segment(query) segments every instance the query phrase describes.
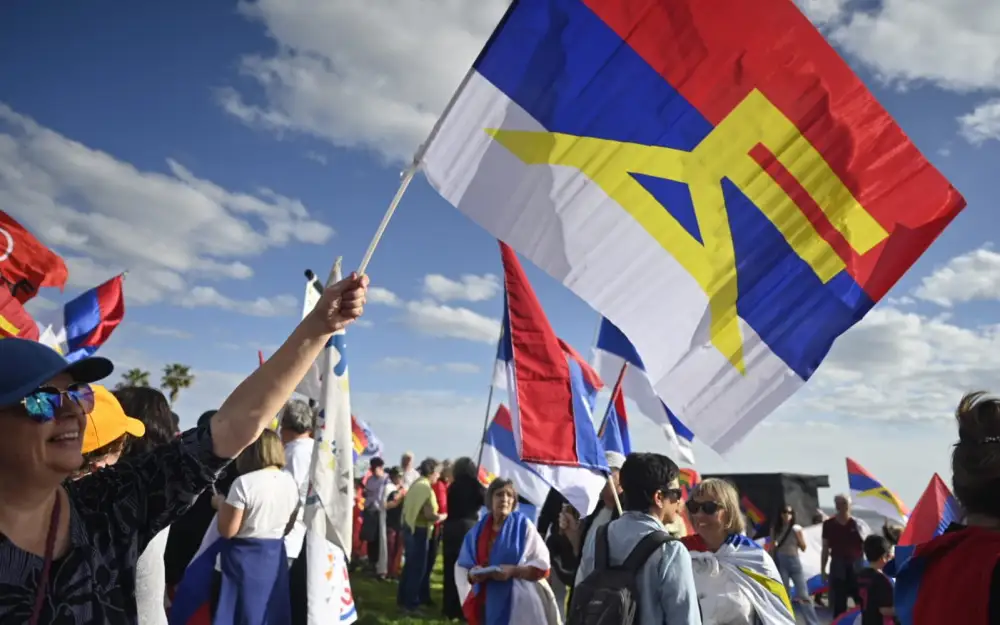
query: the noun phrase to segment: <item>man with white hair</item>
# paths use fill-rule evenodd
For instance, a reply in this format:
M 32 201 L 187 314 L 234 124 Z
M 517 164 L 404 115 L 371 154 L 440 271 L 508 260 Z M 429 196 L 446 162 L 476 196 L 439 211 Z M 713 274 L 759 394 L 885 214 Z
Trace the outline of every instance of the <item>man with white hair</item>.
M 403 489 L 408 490 L 412 484 L 416 482 L 420 478 L 420 474 L 413 465 L 414 455 L 412 451 L 407 451 L 401 456 L 400 469 L 402 476 Z
M 834 618 L 847 611 L 847 601 L 850 596 L 856 605 L 861 605 L 857 575 L 864 568 L 863 549 L 864 534 L 861 526 L 851 514 L 851 500 L 847 495 L 841 494 L 834 498 L 836 514 L 823 522 L 822 533 L 821 570 L 830 587 L 830 604 Z M 826 572 L 829 561 L 829 573 Z

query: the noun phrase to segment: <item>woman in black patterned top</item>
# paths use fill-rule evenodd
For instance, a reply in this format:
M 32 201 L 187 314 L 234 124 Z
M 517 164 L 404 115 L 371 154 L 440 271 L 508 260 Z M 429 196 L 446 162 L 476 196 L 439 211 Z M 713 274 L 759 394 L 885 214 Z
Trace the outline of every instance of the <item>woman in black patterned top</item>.
M 137 623 L 134 592 L 136 560 L 152 537 L 175 519 L 214 481 L 225 466 L 257 437 L 279 411 L 334 332 L 361 316 L 368 279 L 353 276 L 327 288 L 315 309 L 301 322 L 281 348 L 233 391 L 208 426 L 191 430 L 172 442 L 71 483 L 65 480 L 82 465 L 81 438 L 94 397 L 88 384 L 110 375 L 113 366 L 104 358 L 89 358 L 70 364 L 47 346 L 20 339 L 0 339 L 0 552 L 0 625 L 112 625 Z

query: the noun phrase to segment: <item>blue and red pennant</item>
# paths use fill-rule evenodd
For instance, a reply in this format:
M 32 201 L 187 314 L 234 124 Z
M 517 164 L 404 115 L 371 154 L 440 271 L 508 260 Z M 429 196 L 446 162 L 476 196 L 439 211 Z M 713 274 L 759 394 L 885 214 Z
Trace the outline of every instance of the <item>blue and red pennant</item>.
M 93 355 L 110 337 L 125 315 L 125 305 L 123 291 L 123 276 L 119 275 L 73 299 L 64 306 L 64 321 L 68 351 L 65 357 L 72 362 Z
M 632 448 L 631 443 L 624 395 L 622 385 L 627 365 L 622 369 L 618 379 L 612 391 L 611 398 L 599 432 L 599 437 L 606 452 L 615 452 L 627 456 L 631 453 Z

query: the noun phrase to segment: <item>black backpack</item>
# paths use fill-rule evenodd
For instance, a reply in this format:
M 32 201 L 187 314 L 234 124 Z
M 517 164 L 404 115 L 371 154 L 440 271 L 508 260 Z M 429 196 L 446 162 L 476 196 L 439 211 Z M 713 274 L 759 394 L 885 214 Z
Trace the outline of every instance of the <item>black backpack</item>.
M 666 531 L 654 531 L 643 537 L 633 549 L 621 566 L 612 567 L 609 563 L 608 524 L 598 528 L 595 538 L 595 568 L 574 590 L 566 625 L 633 625 L 637 623 L 638 599 L 636 579 L 643 566 L 653 553 L 673 539 Z

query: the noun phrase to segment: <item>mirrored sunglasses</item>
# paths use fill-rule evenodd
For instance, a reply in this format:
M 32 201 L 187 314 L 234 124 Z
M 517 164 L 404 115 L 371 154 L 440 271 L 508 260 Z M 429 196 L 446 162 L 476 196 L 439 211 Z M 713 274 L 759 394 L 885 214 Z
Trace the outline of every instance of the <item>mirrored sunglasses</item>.
M 94 409 L 94 395 L 93 390 L 89 384 L 74 384 L 64 391 L 51 387 L 40 387 L 28 395 L 20 402 L 30 418 L 39 423 L 43 423 L 53 420 L 63 407 L 65 401 L 69 401 L 77 405 L 85 414 L 89 414 Z

